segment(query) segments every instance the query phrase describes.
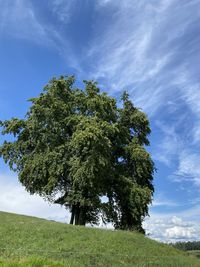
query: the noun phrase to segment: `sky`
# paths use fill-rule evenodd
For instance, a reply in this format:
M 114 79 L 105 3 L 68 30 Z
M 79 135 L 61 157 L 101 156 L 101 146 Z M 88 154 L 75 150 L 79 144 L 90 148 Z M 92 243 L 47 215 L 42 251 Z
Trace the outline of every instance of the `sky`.
M 200 78 L 199 70 L 200 54 L 200 0 L 123 0 L 0 0 L 0 121 L 14 117 L 23 118 L 31 104 L 27 100 L 38 95 L 51 78 L 61 75 L 75 75 L 79 84 L 83 80 L 94 80 L 98 82 L 101 89 L 119 100 L 122 90 L 127 90 L 135 106 L 142 109 L 147 114 L 150 121 L 152 132 L 150 138 L 151 145 L 148 147 L 157 168 L 154 178 L 155 194 L 149 213 L 150 216 L 145 219 L 144 226 L 149 237 L 166 242 L 171 242 L 193 240 L 198 240 L 200 233 Z M 50 205 L 38 196 L 30 196 L 19 183 L 16 174 L 11 172 L 4 162 L 0 158 L 0 210 L 36 216 L 65 222 L 69 221 L 69 215 L 64 208 L 57 205 Z M 5 139 L 1 135 L 0 144 Z

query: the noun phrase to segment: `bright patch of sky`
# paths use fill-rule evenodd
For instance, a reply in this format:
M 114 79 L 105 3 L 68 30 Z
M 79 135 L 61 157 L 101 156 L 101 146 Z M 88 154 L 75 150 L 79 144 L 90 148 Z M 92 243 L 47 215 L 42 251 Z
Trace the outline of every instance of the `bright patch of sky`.
M 79 82 L 84 79 L 94 79 L 98 81 L 101 88 L 118 99 L 124 88 L 128 91 L 135 105 L 147 113 L 151 123 L 152 133 L 150 138 L 151 144 L 149 148 L 155 162 L 157 169 L 154 182 L 155 192 L 153 204 L 150 208 L 150 218 L 147 218 L 144 225 L 152 238 L 166 241 L 183 240 L 196 240 L 200 233 L 199 220 L 200 208 L 200 151 L 200 77 L 199 73 L 200 51 L 200 0 L 167 0 L 153 1 L 143 0 L 139 1 L 129 0 L 122 1 L 118 0 L 16 0 L 0 0 L 0 113 L 1 120 L 24 116 L 29 106 L 27 99 L 38 95 L 46 83 L 54 76 L 75 74 Z M 50 206 L 37 196 L 29 196 L 18 182 L 17 177 L 12 174 L 1 159 L 0 164 L 0 210 L 32 215 L 64 221 L 67 217 L 66 211 L 57 206 Z

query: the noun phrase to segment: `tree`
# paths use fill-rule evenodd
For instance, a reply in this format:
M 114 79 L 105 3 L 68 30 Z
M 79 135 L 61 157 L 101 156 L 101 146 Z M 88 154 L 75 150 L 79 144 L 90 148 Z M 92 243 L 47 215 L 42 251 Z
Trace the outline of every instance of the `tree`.
M 118 129 L 119 131 L 116 138 L 116 142 L 113 146 L 115 151 L 115 178 L 111 187 L 110 201 L 109 201 L 108 206 L 112 203 L 108 210 L 112 215 L 110 221 L 114 223 L 116 229 L 136 230 L 144 233 L 142 226 L 142 222 L 145 216 L 148 215 L 148 205 L 151 201 L 154 188 L 152 183 L 154 170 L 155 170 L 153 161 L 152 161 L 149 153 L 145 149 L 144 145 L 149 145 L 149 141 L 147 137 L 150 132 L 149 122 L 145 114 L 135 107 L 129 99 L 128 94 L 125 92 L 122 97 L 123 105 L 122 109 L 118 109 Z M 109 218 L 107 213 L 107 218 Z
M 38 194 L 51 202 L 63 205 L 71 211 L 71 224 L 98 223 L 100 214 L 105 222 L 113 222 L 116 228 L 142 231 L 142 220 L 148 213 L 148 205 L 151 201 L 154 188 L 152 184 L 154 165 L 149 154 L 145 149 L 145 145 L 150 145 L 147 137 L 150 132 L 149 123 L 145 114 L 135 107 L 129 99 L 128 94 L 124 93 L 122 98 L 123 108 L 117 108 L 116 100 L 105 93 L 101 93 L 95 82 L 91 81 L 84 81 L 86 90 L 81 90 L 74 87 L 74 76 L 66 77 L 61 76 L 59 79 L 53 78 L 38 97 L 30 99 L 32 104 L 24 119 L 15 118 L 1 122 L 2 134 L 11 134 L 15 137 L 13 141 L 5 141 L 0 148 L 0 154 L 13 171 L 18 172 L 19 180 L 31 194 Z M 108 202 L 103 204 L 101 200 L 103 196 L 107 196 Z

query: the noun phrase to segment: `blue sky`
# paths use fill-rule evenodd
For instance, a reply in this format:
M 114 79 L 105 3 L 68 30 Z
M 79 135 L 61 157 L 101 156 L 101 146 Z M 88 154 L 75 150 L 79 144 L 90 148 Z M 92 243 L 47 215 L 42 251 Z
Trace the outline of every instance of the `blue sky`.
M 144 225 L 151 237 L 160 240 L 168 241 L 185 240 L 196 240 L 200 234 L 200 163 L 200 77 L 199 73 L 200 51 L 200 0 L 151 0 L 123 0 L 5 0 L 0 0 L 0 120 L 24 116 L 29 106 L 27 99 L 38 95 L 46 83 L 54 76 L 75 74 L 79 83 L 84 79 L 93 79 L 99 82 L 100 88 L 118 99 L 124 88 L 128 91 L 135 105 L 147 113 L 151 123 L 152 133 L 150 138 L 151 144 L 149 148 L 157 168 L 157 172 L 154 179 L 155 191 L 153 204 L 150 208 L 150 218 L 146 219 Z M 58 206 L 50 206 L 37 196 L 29 196 L 18 182 L 16 174 L 11 173 L 1 159 L 0 164 L 0 210 L 21 213 L 60 220 L 67 220 L 66 211 Z

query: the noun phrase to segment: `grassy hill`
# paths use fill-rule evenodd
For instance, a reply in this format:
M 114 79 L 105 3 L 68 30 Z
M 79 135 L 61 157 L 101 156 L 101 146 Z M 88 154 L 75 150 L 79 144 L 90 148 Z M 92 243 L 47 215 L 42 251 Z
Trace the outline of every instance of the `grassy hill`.
M 32 217 L 25 216 L 0 212 L 0 266 L 5 267 L 78 267 L 86 266 L 90 267 L 118 267 L 122 266 L 153 267 L 164 267 L 168 266 L 175 267 L 200 267 L 200 261 L 193 256 L 189 256 L 185 253 L 168 246 L 149 239 L 137 233 L 95 229 L 73 226 Z
M 200 259 L 200 250 L 190 250 L 192 251 L 187 251 L 187 254 L 190 255 L 196 256 L 196 257 Z

